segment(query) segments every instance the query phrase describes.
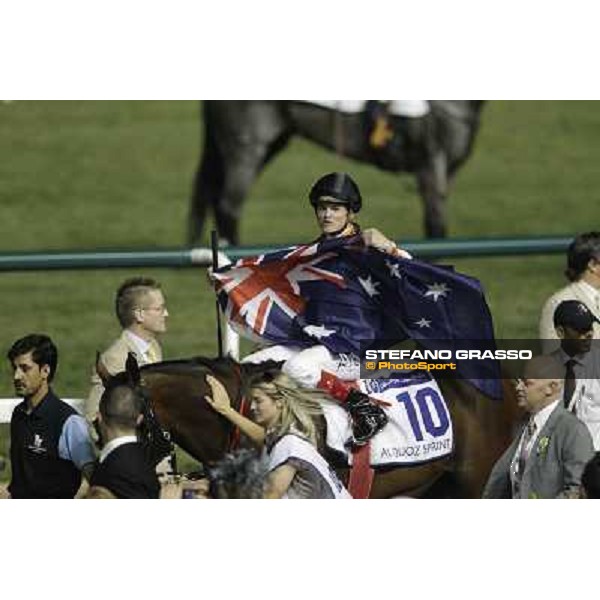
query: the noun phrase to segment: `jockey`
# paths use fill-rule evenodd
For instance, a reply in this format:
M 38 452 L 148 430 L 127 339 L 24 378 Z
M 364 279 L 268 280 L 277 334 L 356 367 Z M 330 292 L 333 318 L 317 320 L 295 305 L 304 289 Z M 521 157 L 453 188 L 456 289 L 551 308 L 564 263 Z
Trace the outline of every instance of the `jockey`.
M 383 410 L 366 395 L 350 385 L 349 380 L 354 381 L 360 378 L 360 364 L 357 356 L 333 355 L 324 345 L 315 345 L 305 349 L 290 346 L 274 345 L 247 356 L 242 362 L 259 363 L 269 360 L 284 361 L 282 371 L 305 387 L 323 389 L 344 405 L 352 419 L 352 434 L 351 445 L 362 446 L 386 425 L 387 417 Z M 349 175 L 342 173 L 331 173 L 320 178 L 313 186 L 309 195 L 310 203 L 314 210 L 322 234 L 317 241 L 340 237 L 352 236 L 360 233 L 365 244 L 387 254 L 407 258 L 412 257 L 375 228 L 362 231 L 354 220 L 362 205 L 362 199 L 358 186 Z
M 365 107 L 365 122 L 368 146 L 375 151 L 381 151 L 388 147 L 394 135 L 393 119 L 402 122 L 403 129 L 407 132 L 411 130 L 414 119 L 419 119 L 426 115 L 430 110 L 428 101 L 422 100 L 368 100 Z

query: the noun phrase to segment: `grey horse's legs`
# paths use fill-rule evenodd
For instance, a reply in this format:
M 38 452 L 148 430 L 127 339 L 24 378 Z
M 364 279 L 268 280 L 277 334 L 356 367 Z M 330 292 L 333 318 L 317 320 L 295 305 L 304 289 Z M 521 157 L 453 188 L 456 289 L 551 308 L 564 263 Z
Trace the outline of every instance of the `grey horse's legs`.
M 207 216 L 208 207 L 216 205 L 222 185 L 222 175 L 219 170 L 220 165 L 213 165 L 211 160 L 207 160 L 206 151 L 201 164 L 195 175 L 188 222 L 188 243 L 190 246 L 201 241 L 203 231 Z
M 224 170 L 223 158 L 218 147 L 213 123 L 210 112 L 211 106 L 205 106 L 203 115 L 204 119 L 204 142 L 201 160 L 195 175 L 191 200 L 188 224 L 188 244 L 192 245 L 201 241 L 204 226 L 207 216 L 208 208 L 216 206 L 223 186 Z
M 424 207 L 425 219 L 424 217 L 426 236 L 432 238 L 442 238 L 447 236 L 447 200 L 449 184 L 447 169 L 447 158 L 441 150 L 433 154 L 425 167 L 418 171 L 417 176 L 418 186 Z
M 224 178 L 224 183 L 221 196 L 215 206 L 215 215 L 217 228 L 223 242 L 235 245 L 239 244 L 239 220 L 241 215 L 243 202 L 247 196 L 252 185 L 261 169 L 268 151 L 267 144 L 255 143 L 251 145 L 241 144 L 236 150 L 234 155 L 230 157 L 225 167 Z

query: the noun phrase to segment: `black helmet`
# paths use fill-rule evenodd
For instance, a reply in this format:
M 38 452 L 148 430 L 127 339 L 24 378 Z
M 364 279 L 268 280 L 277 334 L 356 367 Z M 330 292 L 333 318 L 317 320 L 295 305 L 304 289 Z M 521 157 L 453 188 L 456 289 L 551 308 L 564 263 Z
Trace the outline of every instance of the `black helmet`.
M 354 180 L 346 173 L 335 172 L 326 175 L 320 178 L 312 187 L 309 195 L 309 199 L 312 206 L 315 208 L 320 198 L 328 198 L 343 204 L 346 204 L 352 212 L 358 213 L 362 206 L 362 198 L 358 187 Z

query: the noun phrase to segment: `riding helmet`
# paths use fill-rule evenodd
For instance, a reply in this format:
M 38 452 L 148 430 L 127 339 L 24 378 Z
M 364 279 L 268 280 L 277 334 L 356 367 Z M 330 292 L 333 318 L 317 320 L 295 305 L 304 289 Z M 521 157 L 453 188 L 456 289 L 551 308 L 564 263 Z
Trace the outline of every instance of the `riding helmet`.
M 312 206 L 316 208 L 318 201 L 323 198 L 328 198 L 343 204 L 346 204 L 352 212 L 358 213 L 362 206 L 362 198 L 358 186 L 352 178 L 346 173 L 335 172 L 322 176 L 312 187 L 309 195 L 309 199 Z

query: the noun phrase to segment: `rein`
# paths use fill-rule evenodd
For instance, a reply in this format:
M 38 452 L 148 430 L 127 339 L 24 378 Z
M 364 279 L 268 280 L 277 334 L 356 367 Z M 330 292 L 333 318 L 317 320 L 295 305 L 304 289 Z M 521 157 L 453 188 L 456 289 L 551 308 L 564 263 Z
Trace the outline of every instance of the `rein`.
M 147 392 L 143 386 L 139 386 L 139 390 L 143 400 L 142 405 L 142 410 L 143 420 L 141 428 L 143 441 L 147 444 L 148 451 L 152 463 L 157 464 L 166 457 L 170 457 L 172 469 L 174 476 L 178 474 L 175 446 L 172 440 L 170 432 L 162 427 L 157 418 L 150 399 Z

